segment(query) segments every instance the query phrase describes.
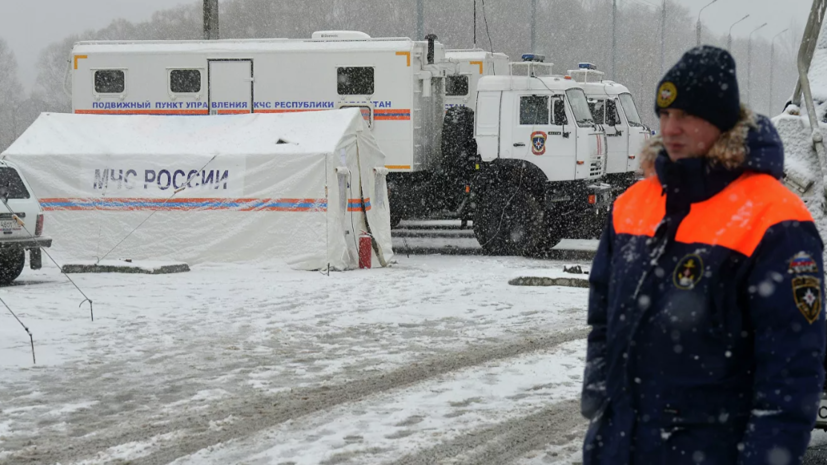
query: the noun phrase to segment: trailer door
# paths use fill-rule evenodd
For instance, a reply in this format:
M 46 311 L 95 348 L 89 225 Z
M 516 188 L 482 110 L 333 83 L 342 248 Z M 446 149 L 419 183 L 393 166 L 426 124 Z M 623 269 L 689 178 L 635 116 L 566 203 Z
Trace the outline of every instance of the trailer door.
M 209 82 L 208 86 L 210 115 L 221 114 L 240 114 L 253 112 L 253 65 L 252 60 L 246 59 L 232 60 L 209 60 L 209 69 L 208 74 Z

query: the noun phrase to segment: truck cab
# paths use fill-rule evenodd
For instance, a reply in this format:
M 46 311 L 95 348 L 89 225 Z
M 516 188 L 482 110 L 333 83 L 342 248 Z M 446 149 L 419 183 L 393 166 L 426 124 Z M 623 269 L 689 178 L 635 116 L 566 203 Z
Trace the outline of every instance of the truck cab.
M 607 159 L 607 139 L 605 131 L 596 123 L 581 85 L 569 77 L 550 75 L 551 65 L 543 63 L 541 57 L 526 55 L 523 63 L 512 63 L 510 76 L 485 76 L 478 81 L 475 123 L 475 134 L 481 173 L 476 183 L 476 215 L 474 221 L 475 234 L 485 250 L 496 253 L 501 252 L 531 254 L 553 247 L 563 237 L 568 237 L 606 212 L 611 201 L 610 187 L 603 182 Z
M 578 70 L 569 70 L 568 75 L 583 88 L 596 123 L 603 127 L 606 133 L 608 149 L 605 181 L 621 192 L 633 184 L 639 175 L 640 165 L 639 155 L 643 146 L 650 136 L 650 132 L 642 122 L 631 94 L 625 86 L 604 78 L 604 73 L 598 70 L 593 63 L 580 63 Z

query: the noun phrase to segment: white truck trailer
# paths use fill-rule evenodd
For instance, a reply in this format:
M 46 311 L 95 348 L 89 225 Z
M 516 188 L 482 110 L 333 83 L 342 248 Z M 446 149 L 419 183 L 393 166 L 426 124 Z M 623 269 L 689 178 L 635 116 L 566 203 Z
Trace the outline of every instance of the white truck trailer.
M 432 170 L 438 153 L 443 115 L 442 101 L 444 69 L 434 64 L 444 62 L 444 47 L 436 41 L 416 42 L 405 38 L 373 39 L 361 32 L 316 32 L 311 40 L 270 39 L 203 41 L 105 41 L 79 42 L 73 47 L 72 96 L 74 114 L 215 115 L 249 113 L 279 113 L 325 110 L 352 107 L 360 108 L 387 157 L 387 168 L 393 173 L 414 173 Z

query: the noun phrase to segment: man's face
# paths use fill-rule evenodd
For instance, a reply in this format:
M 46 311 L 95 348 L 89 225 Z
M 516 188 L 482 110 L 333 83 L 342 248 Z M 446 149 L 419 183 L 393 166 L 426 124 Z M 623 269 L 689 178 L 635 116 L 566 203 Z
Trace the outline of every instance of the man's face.
M 668 154 L 671 160 L 675 161 L 686 158 L 704 157 L 720 136 L 721 132 L 718 128 L 707 121 L 698 117 L 688 114 L 682 110 L 672 109 L 660 110 L 660 122 L 661 134 Z

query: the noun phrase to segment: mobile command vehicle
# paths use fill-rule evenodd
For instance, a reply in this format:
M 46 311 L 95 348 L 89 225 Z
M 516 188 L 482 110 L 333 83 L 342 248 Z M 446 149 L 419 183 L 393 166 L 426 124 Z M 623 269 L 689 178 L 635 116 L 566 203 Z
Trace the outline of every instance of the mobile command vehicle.
M 0 280 L 0 284 L 9 284 L 20 276 L 25 266 L 26 253 L 28 252 L 31 269 L 40 269 L 42 265 L 42 248 L 51 247 L 52 239 L 43 235 L 44 225 L 44 214 L 38 199 L 21 173 L 15 165 L 0 158 L 0 234 Z
M 484 76 L 509 74 L 509 57 L 502 53 L 494 53 L 479 49 L 457 49 L 445 51 L 445 59 L 456 66 L 446 78 L 445 87 L 445 105 L 446 109 L 456 106 L 465 106 L 475 110 L 476 100 L 477 84 L 480 78 Z
M 578 69 L 567 72 L 583 89 L 589 101 L 589 105 L 596 123 L 603 126 L 606 132 L 608 152 L 605 181 L 621 192 L 634 183 L 639 176 L 640 164 L 639 155 L 644 144 L 650 137 L 650 131 L 642 122 L 631 94 L 626 87 L 618 83 L 604 79 L 604 73 L 598 70 L 594 64 L 581 62 Z
M 592 225 L 611 202 L 610 186 L 602 182 L 606 166 L 607 143 L 605 131 L 595 123 L 585 94 L 578 82 L 550 74 L 552 64 L 541 63 L 542 57 L 525 54 L 523 63 L 512 63 L 510 76 L 485 76 L 478 81 L 474 135 L 480 159 L 474 187 L 475 202 L 474 231 L 480 243 L 486 250 L 497 252 L 546 251 L 564 237 L 578 236 L 578 229 Z
M 314 32 L 312 39 L 225 40 L 213 41 L 112 41 L 76 43 L 72 56 L 73 111 L 78 114 L 222 115 L 255 112 L 315 111 L 351 107 L 359 108 L 382 151 L 386 153 L 392 224 L 404 218 L 440 215 L 467 218 L 476 211 L 527 211 L 495 200 L 497 195 L 507 196 L 511 188 L 498 191 L 488 183 L 473 182 L 480 175 L 492 180 L 494 166 L 507 176 L 510 166 L 532 166 L 537 188 L 544 182 L 573 181 L 583 189 L 565 188 L 566 193 L 542 199 L 541 204 L 582 203 L 589 214 L 567 210 L 568 218 L 595 219 L 593 212 L 604 196 L 591 193 L 584 182 L 598 180 L 604 173 L 606 142 L 601 129 L 595 125 L 582 92 L 565 93 L 577 83 L 529 76 L 542 71 L 525 62 L 510 65 L 523 76 L 482 77 L 496 80 L 503 107 L 487 105 L 484 114 L 477 120 L 503 127 L 502 144 L 523 144 L 524 150 L 511 149 L 491 152 L 490 128 L 476 133 L 482 140 L 479 159 L 476 145 L 473 110 L 460 106 L 446 112 L 443 101 L 445 76 L 457 72 L 457 63 L 446 60 L 443 46 L 431 35 L 426 42 L 402 38 L 376 39 L 355 31 Z M 556 229 L 541 241 L 542 228 L 531 226 L 531 235 L 506 234 L 499 223 L 476 221 L 475 230 L 488 251 L 532 253 L 562 238 Z M 535 124 L 520 122 L 519 96 L 529 96 L 542 93 L 549 106 L 554 93 L 558 120 Z M 536 125 L 526 136 L 510 141 L 511 135 Z M 472 186 L 487 186 L 482 195 L 472 196 Z M 521 217 L 514 216 L 508 224 L 514 231 Z M 520 195 L 535 198 L 546 192 L 532 191 Z M 474 107 L 479 107 L 483 93 L 476 92 Z M 544 208 L 531 213 L 546 218 Z M 510 185 L 504 180 L 496 188 Z
M 435 191 L 429 185 L 434 174 L 440 172 L 440 145 L 444 114 L 443 106 L 445 65 L 444 48 L 433 35 L 426 41 L 413 41 L 407 38 L 374 38 L 357 31 L 318 31 L 309 39 L 266 39 L 199 41 L 105 41 L 77 42 L 72 51 L 72 87 L 73 111 L 77 114 L 223 115 L 255 112 L 278 113 L 325 110 L 352 107 L 359 108 L 386 158 L 391 199 L 397 222 L 401 213 L 441 207 L 443 196 L 435 194 L 423 202 L 419 196 Z M 399 203 L 411 200 L 414 208 Z M 394 194 L 413 191 L 411 195 Z

